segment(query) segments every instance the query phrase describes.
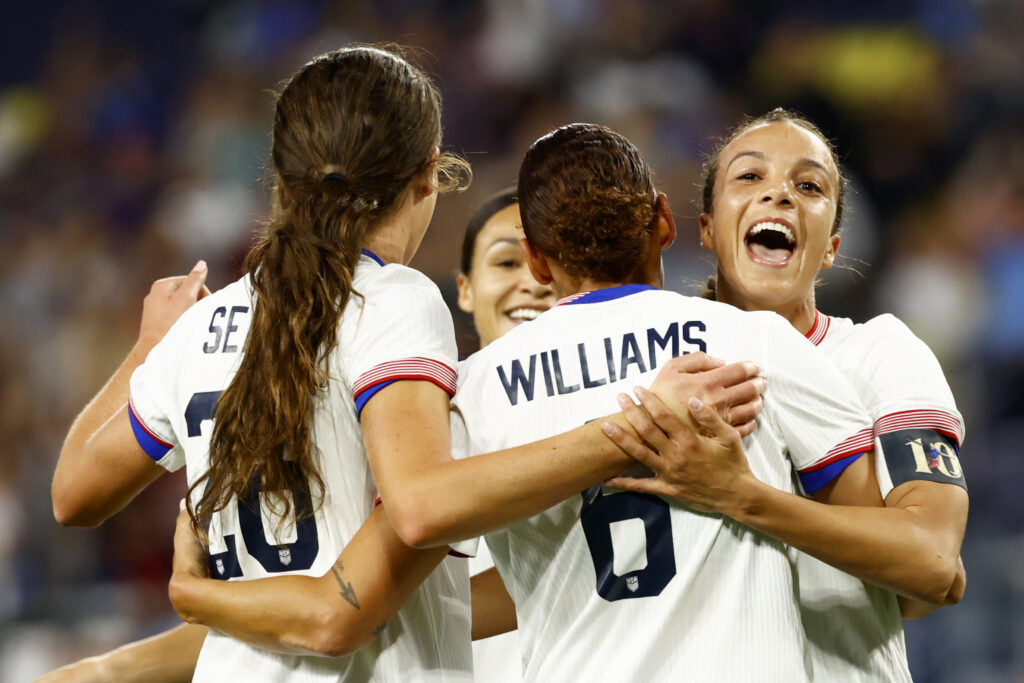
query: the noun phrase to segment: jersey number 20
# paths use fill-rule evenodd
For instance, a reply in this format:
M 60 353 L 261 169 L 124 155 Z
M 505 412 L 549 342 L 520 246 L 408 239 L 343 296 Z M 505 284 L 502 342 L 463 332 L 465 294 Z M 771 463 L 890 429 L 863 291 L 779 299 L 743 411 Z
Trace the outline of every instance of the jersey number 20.
M 295 523 L 296 540 L 292 543 L 279 545 L 268 543 L 261 511 L 261 483 L 256 481 L 250 488 L 246 495 L 236 503 L 239 525 L 247 552 L 269 573 L 310 569 L 320 549 L 315 519 L 309 515 L 300 515 L 301 519 Z M 201 423 L 212 419 L 216 402 L 222 391 L 194 393 L 186 408 L 185 415 L 188 437 L 199 436 Z M 234 533 L 223 536 L 226 551 L 210 554 L 210 574 L 212 578 L 225 579 L 243 576 L 239 565 L 237 546 Z M 310 491 L 305 487 L 302 491 L 293 492 L 293 511 L 308 511 L 312 509 Z

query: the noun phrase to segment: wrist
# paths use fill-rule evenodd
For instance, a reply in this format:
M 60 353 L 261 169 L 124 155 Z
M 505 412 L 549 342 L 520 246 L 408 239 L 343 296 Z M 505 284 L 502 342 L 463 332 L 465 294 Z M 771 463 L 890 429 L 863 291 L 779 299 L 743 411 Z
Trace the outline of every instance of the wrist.
M 733 493 L 722 507 L 721 513 L 739 522 L 750 526 L 761 514 L 765 506 L 770 487 L 759 480 L 752 473 L 748 472 L 737 478 Z
M 180 618 L 185 622 L 191 624 L 201 623 L 199 617 L 194 608 L 195 591 L 201 586 L 203 579 L 187 571 L 173 570 L 168 586 L 168 596 L 173 607 Z

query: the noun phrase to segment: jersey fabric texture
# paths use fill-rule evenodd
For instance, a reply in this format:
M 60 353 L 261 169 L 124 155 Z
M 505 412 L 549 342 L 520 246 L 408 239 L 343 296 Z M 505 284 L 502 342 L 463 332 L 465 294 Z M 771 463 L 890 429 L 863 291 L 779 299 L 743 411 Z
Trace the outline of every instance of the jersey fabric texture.
M 487 536 L 487 545 L 516 605 L 526 681 L 739 681 L 801 681 L 809 678 L 792 564 L 785 545 L 722 516 L 698 513 L 660 498 L 596 486 L 508 529 Z M 793 492 L 792 466 L 812 485 L 826 484 L 871 444 L 871 422 L 841 374 L 783 319 L 773 313 L 746 313 L 725 305 L 631 284 L 569 297 L 534 321 L 521 325 L 461 364 L 453 421 L 464 420 L 472 454 L 491 452 L 555 435 L 617 411 L 616 395 L 638 384 L 650 385 L 659 367 L 673 356 L 699 350 L 728 361 L 755 360 L 769 383 L 757 431 L 743 441 L 751 469 L 763 482 Z
M 436 383 L 452 394 L 455 384 L 456 349 L 451 318 L 436 286 L 420 273 L 397 264 L 385 264 L 365 251 L 354 273 L 354 289 L 339 323 L 338 344 L 328 358 L 331 379 L 314 406 L 313 438 L 318 447 L 320 470 L 326 485 L 323 504 L 313 517 L 279 526 L 273 499 L 258 492 L 214 515 L 210 529 L 211 577 L 242 580 L 285 574 L 324 575 L 373 509 L 376 491 L 359 424 L 359 412 L 374 389 L 400 379 L 422 379 Z M 203 647 L 195 673 L 195 681 L 251 680 L 256 681 L 465 681 L 472 680 L 468 577 L 464 560 L 448 558 L 432 573 L 372 644 L 352 655 L 339 658 L 282 655 L 263 651 L 212 630 Z M 249 280 L 244 278 L 193 305 L 181 318 L 131 378 L 131 411 L 141 446 L 162 466 L 173 471 L 185 465 L 190 485 L 207 470 L 214 401 L 236 373 L 251 319 L 253 295 Z M 297 508 L 309 503 L 309 491 L 291 493 Z
M 901 430 L 929 430 L 953 438 L 958 448 L 964 436 L 964 423 L 939 364 L 932 351 L 899 320 L 888 313 L 858 325 L 847 319 L 829 317 L 818 312 L 808 338 L 843 372 L 869 412 L 877 439 Z M 895 593 L 864 582 L 803 553 L 794 550 L 798 569 L 801 605 L 816 680 L 864 683 L 879 681 L 906 682 L 912 681 L 907 662 L 901 614 Z M 877 452 L 877 473 L 883 499 L 893 488 L 886 459 L 903 455 L 880 448 Z
M 474 679 L 476 683 L 517 683 L 521 681 L 522 660 L 517 629 L 506 633 L 474 641 L 472 646 L 473 652 Z M 493 568 L 494 563 L 484 542 L 475 549 L 476 555 L 468 559 L 469 575 L 473 576 Z

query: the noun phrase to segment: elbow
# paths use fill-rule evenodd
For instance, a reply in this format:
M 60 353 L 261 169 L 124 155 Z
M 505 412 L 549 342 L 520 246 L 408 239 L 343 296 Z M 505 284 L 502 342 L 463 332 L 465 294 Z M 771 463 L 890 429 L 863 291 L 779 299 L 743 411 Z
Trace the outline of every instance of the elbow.
M 947 561 L 941 558 L 935 558 L 931 564 L 921 575 L 924 579 L 915 586 L 915 598 L 933 605 L 940 606 L 947 604 L 954 604 L 959 601 L 963 593 L 962 587 L 957 592 L 957 566 L 958 562 L 956 558 Z
M 324 657 L 343 657 L 353 654 L 370 643 L 373 639 L 374 635 L 369 629 L 351 621 L 351 611 L 342 611 L 335 609 L 324 609 L 315 617 L 313 631 L 307 635 L 308 641 L 304 648 Z
M 404 544 L 412 548 L 421 549 L 441 545 L 447 541 L 443 536 L 444 528 L 434 513 L 433 506 L 429 504 L 418 504 L 414 501 L 407 500 L 397 505 L 389 504 L 386 508 L 388 518 L 395 532 Z
M 86 501 L 77 496 L 68 487 L 62 486 L 56 478 L 51 488 L 52 507 L 54 518 L 61 526 L 88 527 L 97 527 L 105 520 L 92 512 L 89 508 Z

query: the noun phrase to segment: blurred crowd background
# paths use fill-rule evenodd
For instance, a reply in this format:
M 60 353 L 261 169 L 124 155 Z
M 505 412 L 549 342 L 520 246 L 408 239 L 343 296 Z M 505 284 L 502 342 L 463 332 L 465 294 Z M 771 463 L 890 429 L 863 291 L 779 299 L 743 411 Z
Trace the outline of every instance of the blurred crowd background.
M 267 208 L 266 164 L 274 89 L 299 65 L 319 53 L 354 42 L 394 41 L 419 48 L 413 58 L 435 76 L 444 97 L 445 148 L 467 156 L 476 178 L 466 193 L 444 198 L 414 265 L 431 276 L 454 304 L 454 274 L 462 230 L 472 210 L 491 193 L 515 182 L 519 161 L 532 140 L 555 126 L 580 119 L 610 125 L 639 144 L 672 201 L 681 237 L 666 257 L 667 287 L 694 294 L 713 266 L 696 244 L 701 155 L 740 118 L 783 105 L 805 113 L 835 139 L 853 190 L 841 250 L 843 267 L 830 272 L 819 293 L 819 309 L 860 320 L 888 311 L 902 318 L 938 355 L 969 426 L 962 456 L 973 500 L 963 554 L 970 582 L 963 603 L 906 626 L 912 672 L 918 682 L 1024 681 L 1024 354 L 1024 17 L 1024 4 L 1010 0 L 896 0 L 844 3 L 618 0 L 431 0 L 208 2 L 188 0 L 22 3 L 0 25 L 0 681 L 23 681 L 51 667 L 175 625 L 166 595 L 173 521 L 185 483 L 179 474 L 163 480 L 100 529 L 61 529 L 52 518 L 48 485 L 63 437 L 73 417 L 121 361 L 135 339 L 144 295 L 155 278 L 187 272 L 199 257 L 209 261 L 211 289 L 231 282 Z M 467 316 L 455 314 L 466 354 L 476 345 Z

